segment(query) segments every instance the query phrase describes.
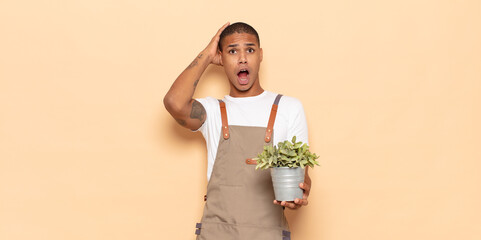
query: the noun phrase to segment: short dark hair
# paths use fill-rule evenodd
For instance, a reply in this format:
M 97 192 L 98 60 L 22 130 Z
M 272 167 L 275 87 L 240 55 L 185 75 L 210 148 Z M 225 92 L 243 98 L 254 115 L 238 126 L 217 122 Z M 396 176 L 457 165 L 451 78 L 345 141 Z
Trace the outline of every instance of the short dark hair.
M 254 35 L 256 37 L 258 45 L 260 46 L 260 41 L 259 36 L 257 32 L 253 27 L 248 24 L 241 22 L 237 22 L 230 25 L 224 29 L 220 36 L 218 47 L 219 50 L 222 51 L 222 40 L 226 37 L 232 34 L 237 33 L 246 33 Z

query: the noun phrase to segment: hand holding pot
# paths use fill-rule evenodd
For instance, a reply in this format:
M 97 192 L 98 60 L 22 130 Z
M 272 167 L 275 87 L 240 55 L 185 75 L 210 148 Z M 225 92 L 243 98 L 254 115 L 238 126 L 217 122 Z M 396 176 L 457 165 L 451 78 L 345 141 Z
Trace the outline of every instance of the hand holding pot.
M 308 174 L 308 168 L 305 168 L 305 174 L 304 183 L 300 183 L 299 186 L 303 191 L 303 199 L 296 198 L 293 202 L 282 201 L 282 202 L 275 200 L 273 202 L 274 204 L 283 206 L 292 209 L 297 209 L 303 206 L 304 206 L 308 205 L 308 201 L 307 199 L 310 193 L 311 184 L 311 180 Z

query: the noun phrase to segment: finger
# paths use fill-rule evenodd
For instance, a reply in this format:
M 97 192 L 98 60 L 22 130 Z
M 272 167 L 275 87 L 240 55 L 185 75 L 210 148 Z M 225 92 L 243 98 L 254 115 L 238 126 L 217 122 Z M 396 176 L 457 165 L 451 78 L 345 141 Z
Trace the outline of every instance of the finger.
M 274 200 L 273 203 L 277 205 L 281 205 L 281 202 L 280 202 L 276 200 Z
M 220 36 L 223 31 L 226 27 L 230 25 L 230 23 L 228 22 L 222 26 L 218 31 L 215 36 L 211 39 L 210 44 L 212 44 L 217 45 L 220 39 Z
M 292 209 L 293 208 L 296 206 L 294 205 L 296 204 L 285 201 L 282 201 L 281 204 L 281 205 Z
M 296 198 L 294 201 L 295 204 L 304 206 L 308 205 L 308 200 L 306 199 L 302 199 Z
M 300 207 L 301 206 L 303 205 L 298 205 L 294 203 L 288 202 L 283 201 L 282 203 L 286 204 L 282 206 L 284 206 L 291 209 L 296 209 Z
M 218 31 L 215 36 L 215 38 L 220 37 L 220 36 L 222 32 L 226 27 L 230 25 L 230 23 L 228 22 L 224 24 Z
M 306 197 L 309 196 L 311 186 L 310 188 L 310 184 L 308 184 L 304 182 L 305 183 L 300 183 L 299 187 L 304 190 L 304 195 L 306 195 Z
M 311 178 L 309 177 L 308 170 L 310 168 L 306 168 L 305 173 L 305 177 L 304 182 L 305 182 L 310 185 L 311 183 Z
M 306 191 L 310 191 L 310 184 L 308 184 L 304 182 L 305 183 L 301 183 L 299 184 L 300 188 L 301 188 Z
M 309 198 L 309 193 L 307 193 L 307 195 L 305 191 L 303 195 L 303 200 L 307 200 L 308 196 Z

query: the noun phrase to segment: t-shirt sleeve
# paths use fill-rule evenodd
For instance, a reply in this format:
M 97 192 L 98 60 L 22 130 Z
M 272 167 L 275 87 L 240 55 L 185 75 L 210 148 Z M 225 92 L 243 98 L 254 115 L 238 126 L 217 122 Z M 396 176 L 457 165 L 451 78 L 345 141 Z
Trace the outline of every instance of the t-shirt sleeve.
M 209 112 L 211 111 L 209 101 L 207 98 L 197 98 L 195 100 L 202 104 L 206 112 L 206 116 L 205 120 L 199 128 L 195 130 L 191 130 L 192 132 L 196 132 L 198 131 L 203 132 L 208 124 L 207 123 L 208 119 L 209 120 Z
M 206 118 L 203 124 L 197 129 L 191 131 L 195 132 L 199 131 L 203 133 L 204 135 L 208 132 L 213 130 L 212 127 L 215 126 L 216 122 L 216 116 L 220 114 L 219 111 L 219 104 L 217 99 L 211 97 L 208 97 L 204 98 L 200 98 L 194 99 L 201 103 L 204 108 L 206 112 Z
M 201 132 L 206 142 L 207 150 L 207 158 L 208 162 L 207 171 L 207 178 L 209 179 L 212 172 L 213 166 L 217 151 L 219 139 L 220 138 L 221 122 L 219 103 L 217 99 L 210 97 L 203 98 L 195 99 L 200 102 L 206 111 L 206 118 L 204 122 L 200 128 L 193 132 L 199 131 Z
M 289 129 L 287 134 L 288 140 L 291 140 L 293 136 L 296 136 L 296 141 L 300 141 L 308 144 L 308 130 L 307 123 L 303 106 L 301 102 L 299 100 L 295 99 L 292 103 L 292 108 L 293 112 L 292 117 L 289 122 Z

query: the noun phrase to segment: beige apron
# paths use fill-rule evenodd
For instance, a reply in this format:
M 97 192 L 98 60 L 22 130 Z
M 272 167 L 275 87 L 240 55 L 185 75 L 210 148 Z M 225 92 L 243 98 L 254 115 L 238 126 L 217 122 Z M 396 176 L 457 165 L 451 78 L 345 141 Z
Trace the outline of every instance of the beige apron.
M 263 151 L 264 145 L 272 145 L 273 128 L 279 100 L 282 95 L 278 95 L 273 105 L 267 128 L 262 127 L 228 126 L 225 103 L 219 100 L 221 109 L 222 123 L 221 135 L 213 171 L 207 187 L 207 194 L 204 199 L 206 201 L 201 222 L 196 225 L 197 240 L 290 240 L 290 234 L 287 222 L 283 211 L 283 207 L 273 204 L 274 194 L 270 173 L 266 170 L 255 170 L 256 162 L 251 159 Z

